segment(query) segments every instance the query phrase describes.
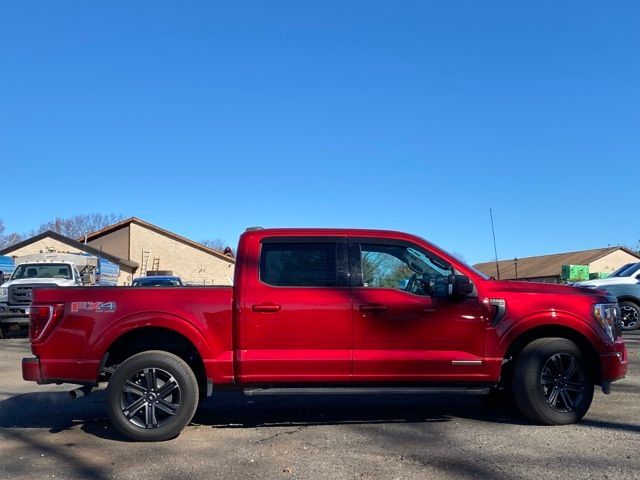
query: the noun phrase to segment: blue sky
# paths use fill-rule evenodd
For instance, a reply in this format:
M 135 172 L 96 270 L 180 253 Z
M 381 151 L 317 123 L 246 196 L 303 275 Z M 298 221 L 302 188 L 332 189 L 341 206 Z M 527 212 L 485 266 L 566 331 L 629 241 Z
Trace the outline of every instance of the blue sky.
M 221 236 L 233 245 L 246 226 L 345 226 L 400 229 L 421 235 L 475 263 L 493 257 L 488 209 L 494 209 L 499 257 L 507 258 L 636 242 L 640 237 L 640 2 L 635 2 L 471 1 L 247 2 L 5 2 L 0 8 L 0 173 L 4 190 L 0 213 L 9 231 L 27 231 L 54 217 L 97 212 L 136 216 L 197 240 Z

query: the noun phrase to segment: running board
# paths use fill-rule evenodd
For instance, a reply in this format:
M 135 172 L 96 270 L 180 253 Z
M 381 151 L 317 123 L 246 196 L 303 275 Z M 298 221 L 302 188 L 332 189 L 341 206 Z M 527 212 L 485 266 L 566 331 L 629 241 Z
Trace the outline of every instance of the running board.
M 416 394 L 456 394 L 485 395 L 490 393 L 490 387 L 334 387 L 276 387 L 270 388 L 250 388 L 243 391 L 246 396 L 273 395 L 393 395 Z

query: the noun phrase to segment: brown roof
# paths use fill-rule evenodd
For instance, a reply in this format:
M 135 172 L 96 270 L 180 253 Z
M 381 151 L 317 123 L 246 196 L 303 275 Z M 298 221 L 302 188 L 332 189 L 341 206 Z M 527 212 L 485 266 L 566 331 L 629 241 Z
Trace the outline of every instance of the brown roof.
M 129 224 L 134 223 L 161 234 L 205 252 L 220 258 L 231 263 L 235 263 L 235 259 L 224 254 L 192 240 L 144 221 L 136 217 L 132 217 L 108 226 L 102 229 L 87 235 L 87 241 L 91 241 L 125 227 L 131 225 Z
M 562 265 L 587 265 L 617 250 L 622 250 L 636 257 L 640 262 L 640 255 L 624 247 L 612 247 L 595 249 L 522 258 L 518 258 L 518 278 L 532 278 L 560 276 Z M 505 279 L 516 278 L 515 271 L 515 264 L 513 259 L 499 261 L 500 278 Z M 495 261 L 476 264 L 474 267 L 489 276 L 497 277 Z
M 49 230 L 0 250 L 0 255 L 8 255 L 16 250 L 45 238 L 51 238 L 77 249 L 96 256 L 104 258 L 112 262 L 127 266 L 134 269 L 138 268 L 138 262 L 123 259 L 70 238 Z

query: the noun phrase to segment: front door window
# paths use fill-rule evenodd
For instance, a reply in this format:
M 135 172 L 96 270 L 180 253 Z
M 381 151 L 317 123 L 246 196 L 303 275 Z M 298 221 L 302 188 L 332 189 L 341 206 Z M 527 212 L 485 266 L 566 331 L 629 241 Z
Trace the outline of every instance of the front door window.
M 386 244 L 370 244 L 362 243 L 361 248 L 362 286 L 373 288 L 392 288 L 419 295 L 441 298 L 448 295 L 448 286 L 449 276 L 454 273 L 452 267 L 417 248 L 411 246 Z

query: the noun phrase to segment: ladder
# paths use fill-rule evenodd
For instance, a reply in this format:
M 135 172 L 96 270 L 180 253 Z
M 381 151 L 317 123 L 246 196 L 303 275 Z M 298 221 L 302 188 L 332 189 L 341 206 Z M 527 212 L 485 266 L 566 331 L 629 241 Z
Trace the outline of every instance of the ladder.
M 158 271 L 159 269 L 160 263 L 160 259 L 159 257 L 155 257 L 153 258 L 152 271 Z
M 150 253 L 149 251 L 143 249 L 142 252 L 142 260 L 140 273 L 141 277 L 146 275 Z

